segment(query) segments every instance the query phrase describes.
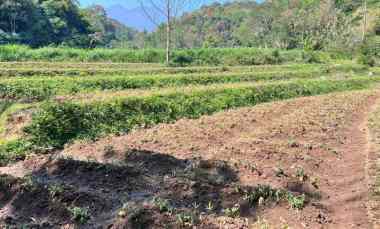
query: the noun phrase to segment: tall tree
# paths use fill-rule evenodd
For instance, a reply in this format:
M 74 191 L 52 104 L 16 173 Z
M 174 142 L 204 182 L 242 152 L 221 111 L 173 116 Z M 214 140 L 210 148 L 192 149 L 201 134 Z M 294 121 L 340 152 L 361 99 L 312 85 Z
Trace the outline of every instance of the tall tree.
M 194 7 L 201 2 L 198 0 L 143 0 L 139 0 L 141 7 L 144 11 L 147 17 L 155 24 L 159 27 L 159 22 L 157 17 L 164 17 L 166 22 L 166 63 L 169 64 L 170 60 L 172 45 L 172 32 L 174 28 L 174 24 L 175 18 L 181 14 L 189 7 Z

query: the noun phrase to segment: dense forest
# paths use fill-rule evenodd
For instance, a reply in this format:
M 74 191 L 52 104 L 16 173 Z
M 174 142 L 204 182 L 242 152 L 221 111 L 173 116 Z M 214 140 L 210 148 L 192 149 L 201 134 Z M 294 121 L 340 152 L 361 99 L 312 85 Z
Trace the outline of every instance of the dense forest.
M 123 45 L 127 41 L 133 40 L 133 36 L 138 32 L 133 29 L 129 28 L 112 19 L 108 18 L 103 7 L 96 5 L 84 9 L 79 7 L 78 3 L 73 0 L 24 0 L 20 1 L 14 0 L 5 0 L 0 2 L 0 43 L 19 43 L 29 45 L 33 47 L 39 47 L 49 45 L 61 45 L 86 48 L 90 47 L 101 46 Z
M 234 47 L 238 46 L 249 47 L 268 47 L 286 49 L 299 48 L 317 50 L 333 48 L 354 48 L 363 38 L 363 20 L 366 15 L 367 20 L 364 36 L 370 36 L 380 31 L 380 0 L 367 0 L 367 10 L 365 15 L 363 7 L 364 1 L 360 0 L 280 0 L 268 1 L 259 4 L 254 1 L 235 1 L 231 3 L 223 4 L 216 3 L 210 6 L 206 6 L 197 11 L 184 15 L 176 21 L 176 27 L 175 39 L 176 47 L 183 48 L 206 47 Z M 160 27 L 156 33 L 152 34 L 153 46 L 163 46 L 163 40 L 164 27 Z
M 175 48 L 228 47 L 263 47 L 287 49 L 299 48 L 307 50 L 352 50 L 367 37 L 372 42 L 378 40 L 375 35 L 380 33 L 380 4 L 378 0 L 278 0 L 274 1 L 268 0 L 262 3 L 246 0 L 223 4 L 216 3 L 183 15 L 175 20 L 173 24 L 173 41 Z M 0 2 L 0 43 L 19 43 L 37 47 L 49 45 L 59 45 L 90 48 L 95 47 L 161 48 L 165 46 L 165 24 L 160 25 L 158 29 L 152 33 L 142 32 L 129 28 L 114 20 L 109 18 L 105 10 L 102 6 L 95 5 L 87 8 L 81 8 L 75 0 L 5 0 Z M 365 2 L 367 10 L 363 10 Z

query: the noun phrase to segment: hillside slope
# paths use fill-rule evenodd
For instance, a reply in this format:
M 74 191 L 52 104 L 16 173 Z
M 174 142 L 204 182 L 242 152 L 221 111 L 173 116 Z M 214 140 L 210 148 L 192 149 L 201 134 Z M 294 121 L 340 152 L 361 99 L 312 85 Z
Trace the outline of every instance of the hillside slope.
M 318 0 L 306 1 L 293 0 L 295 1 L 280 0 L 278 1 L 266 1 L 260 4 L 255 1 L 236 1 L 224 4 L 216 3 L 184 15 L 176 21 L 175 45 L 179 48 L 210 47 L 225 47 L 244 46 L 286 48 L 300 48 L 313 49 L 354 47 L 356 42 L 360 40 L 363 16 L 363 2 L 347 1 L 322 1 Z M 373 33 L 378 20 L 379 8 L 379 2 L 375 0 L 368 0 L 367 6 L 369 13 L 367 30 Z M 164 46 L 164 27 L 160 27 L 151 37 L 154 45 Z

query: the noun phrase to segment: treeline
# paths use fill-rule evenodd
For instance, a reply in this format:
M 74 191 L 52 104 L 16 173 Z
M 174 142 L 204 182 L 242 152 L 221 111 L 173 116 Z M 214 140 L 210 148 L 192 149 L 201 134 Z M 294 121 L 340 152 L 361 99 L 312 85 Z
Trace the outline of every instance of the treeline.
M 38 47 L 50 45 L 62 45 L 74 47 L 81 47 L 85 48 L 101 46 L 123 46 L 127 42 L 133 39 L 137 31 L 127 27 L 114 20 L 108 18 L 104 9 L 100 6 L 94 6 L 84 9 L 80 8 L 76 0 L 2 0 L 0 3 L 0 44 L 5 44 L 14 43 L 25 44 L 34 47 Z
M 365 27 L 365 36 L 371 36 L 380 32 L 380 1 L 375 0 L 267 0 L 260 4 L 252 0 L 245 0 L 222 4 L 218 3 L 208 6 L 204 6 L 200 10 L 186 14 L 178 19 L 174 25 L 175 29 L 173 38 L 175 48 L 222 47 L 255 47 L 288 49 L 299 48 L 309 50 L 351 50 L 358 46 L 363 40 L 363 21 L 365 15 L 367 20 Z M 156 47 L 165 47 L 165 26 L 161 26 L 155 33 L 147 34 L 146 40 L 149 45 Z M 364 11 L 364 2 L 368 11 Z
M 224 4 L 216 3 L 186 14 L 174 20 L 173 24 L 172 41 L 172 49 L 196 48 L 233 47 L 253 47 L 282 49 L 327 50 L 352 51 L 362 46 L 364 38 L 369 38 L 367 44 L 369 50 L 378 43 L 380 32 L 380 0 L 267 0 L 261 3 L 251 0 L 241 0 Z M 153 32 L 139 32 L 109 18 L 104 8 L 97 5 L 82 9 L 75 0 L 1 0 L 0 5 L 0 44 L 25 44 L 35 48 L 50 45 L 58 45 L 87 48 L 101 47 L 124 48 L 164 48 L 166 44 L 166 25 L 162 24 Z

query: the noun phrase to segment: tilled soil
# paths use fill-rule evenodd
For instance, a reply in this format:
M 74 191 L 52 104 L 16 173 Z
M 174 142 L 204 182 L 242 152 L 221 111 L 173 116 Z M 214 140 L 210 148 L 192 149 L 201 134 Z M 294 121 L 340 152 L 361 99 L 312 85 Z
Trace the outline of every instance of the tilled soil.
M 0 169 L 2 173 L 0 189 L 0 215 L 3 225 L 31 225 L 37 228 L 75 227 L 84 228 L 106 227 L 111 228 L 175 228 L 196 226 L 200 228 L 259 228 L 264 225 L 275 228 L 289 226 L 293 228 L 371 228 L 367 210 L 368 192 L 365 165 L 369 148 L 366 124 L 369 112 L 380 96 L 376 91 L 361 91 L 295 99 L 224 112 L 194 120 L 184 119 L 172 124 L 164 124 L 148 129 L 137 130 L 127 135 L 103 138 L 95 142 L 79 142 L 69 146 L 57 155 L 31 157 L 10 167 Z M 87 210 L 88 216 L 82 225 L 71 211 L 75 207 Z M 301 206 L 296 203 L 303 198 Z M 278 197 L 287 192 L 285 197 Z M 293 200 L 289 196 L 298 197 Z

